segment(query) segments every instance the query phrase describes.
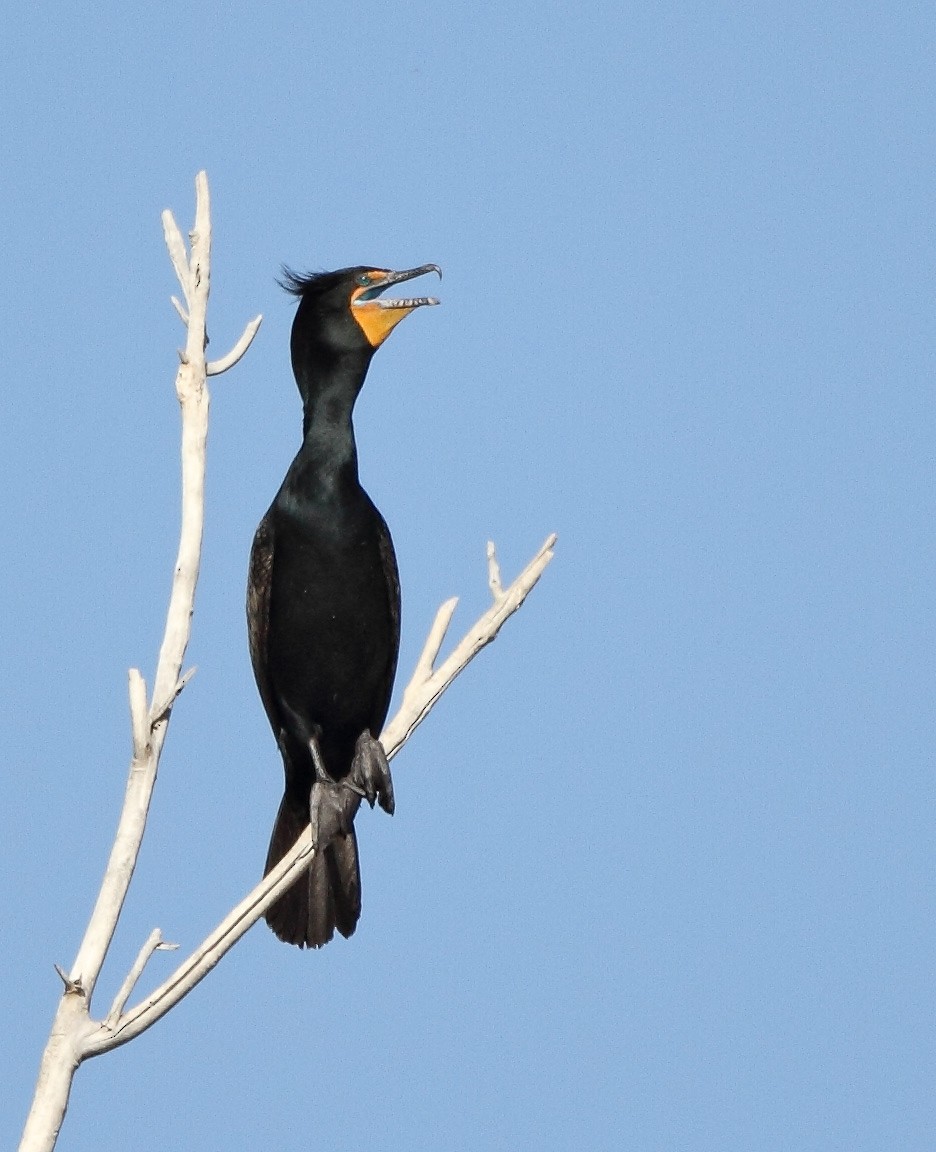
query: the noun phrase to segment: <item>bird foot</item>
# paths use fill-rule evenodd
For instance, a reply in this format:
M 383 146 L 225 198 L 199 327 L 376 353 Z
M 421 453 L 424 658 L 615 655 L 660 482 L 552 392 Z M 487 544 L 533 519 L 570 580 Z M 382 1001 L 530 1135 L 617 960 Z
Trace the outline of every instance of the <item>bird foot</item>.
M 360 801 L 356 795 L 350 797 L 347 789 L 343 784 L 331 782 L 316 781 L 311 788 L 310 797 L 310 820 L 313 842 L 316 846 L 326 845 L 340 835 L 347 835 L 352 831 L 354 816 Z
M 384 811 L 392 815 L 395 807 L 393 784 L 388 761 L 382 744 L 365 729 L 358 738 L 349 775 L 345 781 L 346 786 L 366 798 L 372 808 L 376 800 Z

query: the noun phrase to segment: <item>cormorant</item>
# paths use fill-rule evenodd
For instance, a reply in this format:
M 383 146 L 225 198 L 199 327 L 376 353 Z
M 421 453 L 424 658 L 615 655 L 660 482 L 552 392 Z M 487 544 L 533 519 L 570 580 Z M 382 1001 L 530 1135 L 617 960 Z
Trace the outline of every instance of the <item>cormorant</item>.
M 430 264 L 400 272 L 363 266 L 304 276 L 286 271 L 283 287 L 300 299 L 291 334 L 291 363 L 303 403 L 303 443 L 255 536 L 251 552 L 247 598 L 249 644 L 255 679 L 284 762 L 285 788 L 269 846 L 265 872 L 271 871 L 312 821 L 314 842 L 326 845 L 307 872 L 266 913 L 266 921 L 281 940 L 301 946 L 320 947 L 332 938 L 335 928 L 347 938 L 354 932 L 362 904 L 354 819 L 362 796 L 393 814 L 394 800 L 389 765 L 378 739 L 389 705 L 399 649 L 400 587 L 392 540 L 383 518 L 359 483 L 352 411 L 374 353 L 396 324 L 417 307 L 439 303 L 433 298 L 383 299 L 385 289 L 439 268 Z

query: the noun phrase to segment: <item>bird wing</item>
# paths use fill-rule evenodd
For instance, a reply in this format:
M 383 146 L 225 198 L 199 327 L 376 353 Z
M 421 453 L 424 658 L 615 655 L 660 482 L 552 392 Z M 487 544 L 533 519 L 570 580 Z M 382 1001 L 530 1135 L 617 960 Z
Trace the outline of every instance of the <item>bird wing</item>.
M 381 530 L 379 534 L 379 552 L 388 592 L 390 613 L 394 638 L 390 660 L 387 670 L 385 698 L 382 703 L 379 725 L 382 725 L 390 705 L 399 652 L 401 617 L 401 591 L 397 561 L 388 527 L 378 513 Z M 374 735 L 378 736 L 379 732 L 375 730 Z
M 278 736 L 282 726 L 282 720 L 268 670 L 269 607 L 271 594 L 274 550 L 274 534 L 271 519 L 267 515 L 261 522 L 255 534 L 250 555 L 247 595 L 247 613 L 249 648 L 253 670 L 262 701 L 274 733 Z
M 401 592 L 397 562 L 389 530 L 382 517 L 380 517 L 379 551 L 383 570 L 386 578 L 389 595 L 391 616 L 394 634 L 397 638 L 397 645 L 399 640 L 401 617 Z

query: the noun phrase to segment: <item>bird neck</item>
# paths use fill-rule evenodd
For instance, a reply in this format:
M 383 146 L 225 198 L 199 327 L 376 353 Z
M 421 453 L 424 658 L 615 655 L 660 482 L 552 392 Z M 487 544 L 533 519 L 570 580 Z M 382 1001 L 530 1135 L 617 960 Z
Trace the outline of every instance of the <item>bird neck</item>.
M 352 418 L 354 405 L 363 383 L 371 356 L 355 353 L 325 358 L 321 355 L 294 364 L 294 370 L 303 402 L 303 444 L 299 455 L 304 475 L 314 473 L 322 482 L 357 483 L 357 457 Z
M 314 478 L 320 487 L 323 483 L 330 487 L 336 483 L 340 486 L 357 483 L 358 474 L 356 446 L 350 410 L 342 415 L 326 403 L 312 411 L 305 409 L 303 442 L 297 460 L 305 477 L 310 481 Z

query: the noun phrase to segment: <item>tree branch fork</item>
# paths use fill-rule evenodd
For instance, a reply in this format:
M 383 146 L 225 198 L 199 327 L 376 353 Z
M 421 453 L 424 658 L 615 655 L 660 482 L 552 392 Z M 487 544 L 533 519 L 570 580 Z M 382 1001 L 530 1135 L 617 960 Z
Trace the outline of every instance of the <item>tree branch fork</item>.
M 233 367 L 245 355 L 262 321 L 261 315 L 250 321 L 230 351 L 218 360 L 206 361 L 206 319 L 210 280 L 211 221 L 207 176 L 201 171 L 196 178 L 196 215 L 188 250 L 171 212 L 162 213 L 164 236 L 184 299 L 170 298 L 186 329 L 186 343 L 180 354 L 175 387 L 181 410 L 182 510 L 179 545 L 151 700 L 139 669 L 129 669 L 128 682 L 132 756 L 125 797 L 113 846 L 97 900 L 75 960 L 68 974 L 56 966 L 65 987 L 42 1059 L 36 1091 L 19 1152 L 52 1152 L 64 1117 L 73 1074 L 83 1060 L 121 1046 L 151 1026 L 195 987 L 263 914 L 266 909 L 310 867 L 315 853 L 327 845 L 313 845 L 308 826 L 287 855 L 224 919 L 160 986 L 126 1009 L 134 990 L 154 952 L 174 949 L 155 928 L 143 944 L 104 1018 L 96 1021 L 90 1014 L 91 998 L 116 926 L 138 857 L 161 754 L 174 703 L 196 670 L 180 673 L 190 634 L 200 561 L 204 508 L 204 482 L 209 402 L 207 379 Z M 436 664 L 458 601 L 452 598 L 440 606 L 397 712 L 379 736 L 389 759 L 398 752 L 457 676 L 520 607 L 551 560 L 557 537 L 553 533 L 512 583 L 504 589 L 493 543 L 487 545 L 488 581 L 493 601 L 440 665 Z

